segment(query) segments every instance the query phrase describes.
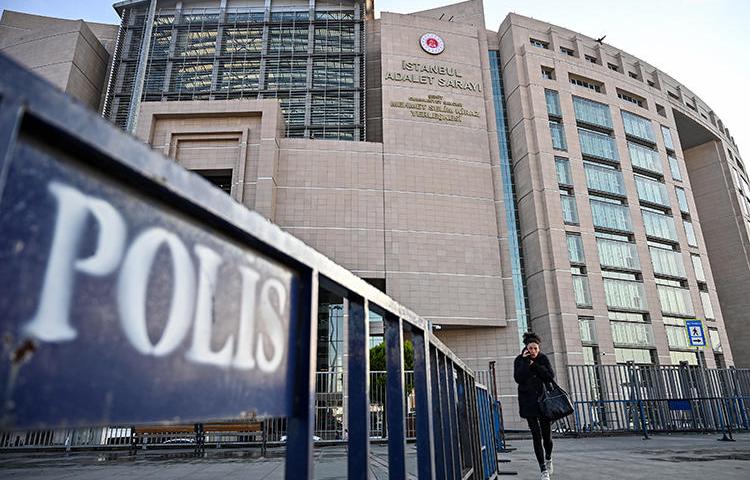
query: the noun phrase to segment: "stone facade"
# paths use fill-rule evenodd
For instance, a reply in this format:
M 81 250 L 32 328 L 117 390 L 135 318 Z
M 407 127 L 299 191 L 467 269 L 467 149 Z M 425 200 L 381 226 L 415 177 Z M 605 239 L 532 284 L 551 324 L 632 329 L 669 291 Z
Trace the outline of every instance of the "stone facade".
M 82 20 L 66 20 L 27 14 L 5 10 L 0 21 L 0 52 L 6 54 L 46 79 L 55 86 L 81 101 L 93 109 L 99 110 L 106 87 L 106 78 L 118 28 L 116 25 L 90 23 Z

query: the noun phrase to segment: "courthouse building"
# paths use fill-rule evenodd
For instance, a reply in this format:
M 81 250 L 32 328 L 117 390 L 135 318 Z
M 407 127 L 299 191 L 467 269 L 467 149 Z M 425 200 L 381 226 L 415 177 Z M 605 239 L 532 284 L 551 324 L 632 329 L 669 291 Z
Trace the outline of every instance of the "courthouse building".
M 510 375 L 523 331 L 534 330 L 546 341 L 543 347 L 564 379 L 565 365 L 628 362 L 669 365 L 683 361 L 710 366 L 750 365 L 750 331 L 745 313 L 750 310 L 750 186 L 736 144 L 716 113 L 686 87 L 648 63 L 616 48 L 567 29 L 511 13 L 496 32 L 486 29 L 482 1 L 474 0 L 411 14 L 384 13 L 375 20 L 371 1 L 277 0 L 129 0 L 114 5 L 121 18 L 100 106 L 104 115 L 187 168 L 198 172 L 242 203 L 367 280 L 433 323 L 436 334 L 473 369 L 486 370 L 489 361 L 497 361 L 502 396 L 516 395 Z M 322 296 L 319 370 L 340 369 L 343 338 L 340 299 Z M 709 346 L 699 350 L 690 347 L 684 321 L 702 319 Z M 727 334 L 738 348 L 731 352 Z

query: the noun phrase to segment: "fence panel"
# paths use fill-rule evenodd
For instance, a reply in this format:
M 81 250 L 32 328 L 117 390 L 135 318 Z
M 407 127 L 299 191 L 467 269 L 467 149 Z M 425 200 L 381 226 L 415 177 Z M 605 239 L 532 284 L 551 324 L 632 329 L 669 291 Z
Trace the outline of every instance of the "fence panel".
M 722 432 L 730 429 L 749 430 L 747 405 L 750 398 L 750 369 L 709 369 L 685 364 L 678 366 L 628 365 L 569 365 L 570 391 L 574 407 L 573 423 L 577 433 L 638 432 L 646 435 L 650 432 L 670 432 L 685 431 Z

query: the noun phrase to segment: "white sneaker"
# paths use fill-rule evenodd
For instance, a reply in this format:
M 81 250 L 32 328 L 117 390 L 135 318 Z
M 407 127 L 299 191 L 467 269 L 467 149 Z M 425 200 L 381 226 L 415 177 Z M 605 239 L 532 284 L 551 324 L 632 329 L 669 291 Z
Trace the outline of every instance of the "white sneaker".
M 551 476 L 553 472 L 553 463 L 551 459 L 545 461 L 546 470 Z
M 546 471 L 542 471 L 541 474 L 540 480 L 551 480 L 549 472 L 545 470 Z

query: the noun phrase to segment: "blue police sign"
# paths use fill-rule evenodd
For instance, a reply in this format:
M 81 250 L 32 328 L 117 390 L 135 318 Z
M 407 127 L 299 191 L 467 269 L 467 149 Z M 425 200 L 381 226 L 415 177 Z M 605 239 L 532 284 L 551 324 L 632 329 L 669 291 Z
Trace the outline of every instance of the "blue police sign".
M 687 320 L 685 323 L 689 340 L 690 345 L 696 347 L 705 347 L 706 343 L 702 321 L 698 320 Z
M 3 385 L 10 381 L 10 403 L 2 414 L 16 424 L 57 423 L 66 417 L 89 423 L 163 419 L 165 415 L 186 419 L 204 417 L 203 405 L 212 405 L 210 417 L 237 416 L 245 412 L 285 415 L 286 380 L 293 273 L 277 263 L 190 220 L 171 208 L 90 172 L 80 170 L 28 144 L 18 144 L 0 203 L 0 276 L 4 283 L 0 306 L 3 339 L 17 347 L 15 363 L 3 371 Z

